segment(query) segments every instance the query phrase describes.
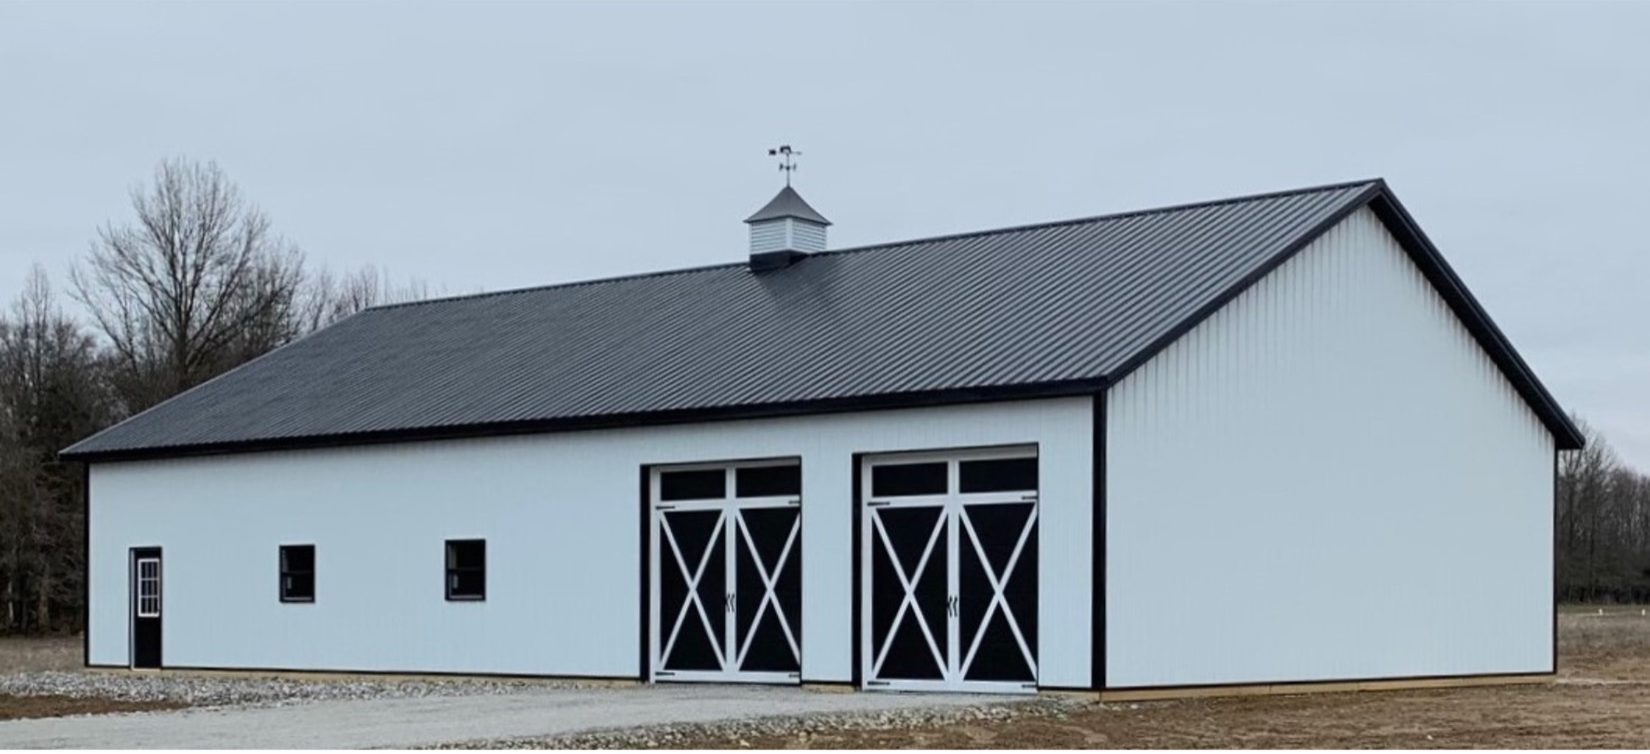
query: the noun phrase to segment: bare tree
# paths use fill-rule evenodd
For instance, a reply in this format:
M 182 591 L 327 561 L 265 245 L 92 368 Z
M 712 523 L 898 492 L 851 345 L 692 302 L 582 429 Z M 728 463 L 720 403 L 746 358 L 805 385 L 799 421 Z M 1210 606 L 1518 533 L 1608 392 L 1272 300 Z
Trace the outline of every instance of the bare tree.
M 46 275 L 36 266 L 9 317 L 0 321 L 0 581 L 0 595 L 4 600 L 4 629 L 41 632 L 72 623 L 81 613 L 80 587 L 83 577 L 81 478 L 77 468 L 57 461 L 56 450 L 108 423 L 109 403 L 99 372 L 95 340 L 55 305 Z
M 309 331 L 318 330 L 364 309 L 379 305 L 400 303 L 427 298 L 431 295 L 429 285 L 415 278 L 399 284 L 392 280 L 387 271 L 368 265 L 339 278 L 323 268 L 307 288 L 307 297 L 303 318 Z
M 113 350 L 113 384 L 127 412 L 136 412 L 296 337 L 300 332 L 299 297 L 304 280 L 303 261 L 299 251 L 272 233 L 268 216 L 243 199 L 239 190 L 215 163 L 199 163 L 180 158 L 159 164 L 150 186 L 133 189 L 131 201 L 137 219 L 132 224 L 104 226 L 86 258 L 71 273 L 75 297 L 85 304 Z

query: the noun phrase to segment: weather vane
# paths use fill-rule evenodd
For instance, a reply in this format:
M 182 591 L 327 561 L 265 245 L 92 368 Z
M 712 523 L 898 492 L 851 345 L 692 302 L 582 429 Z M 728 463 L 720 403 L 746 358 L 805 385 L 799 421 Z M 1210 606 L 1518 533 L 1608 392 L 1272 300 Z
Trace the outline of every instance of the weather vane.
M 791 183 L 791 175 L 797 168 L 794 158 L 803 154 L 799 150 L 795 150 L 789 145 L 782 145 L 776 148 L 769 148 L 768 155 L 780 158 L 779 169 L 784 175 L 787 188 Z

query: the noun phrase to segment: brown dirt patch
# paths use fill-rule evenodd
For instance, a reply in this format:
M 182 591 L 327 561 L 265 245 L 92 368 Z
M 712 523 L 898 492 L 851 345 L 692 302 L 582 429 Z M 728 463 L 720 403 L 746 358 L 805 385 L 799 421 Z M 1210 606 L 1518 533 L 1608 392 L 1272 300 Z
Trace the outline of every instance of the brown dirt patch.
M 0 694 L 0 720 L 36 718 L 178 709 L 188 705 L 172 702 L 150 702 L 122 701 L 99 698 L 78 698 L 59 696 L 19 696 Z
M 1064 716 L 1039 716 L 907 730 L 856 730 L 800 735 L 752 736 L 741 740 L 712 737 L 671 742 L 681 748 L 919 748 L 924 749 L 1037 748 L 1650 748 L 1650 618 L 1635 607 L 1598 613 L 1573 611 L 1560 615 L 1560 673 L 1557 681 L 1535 685 L 1404 691 L 1385 691 L 1085 705 Z

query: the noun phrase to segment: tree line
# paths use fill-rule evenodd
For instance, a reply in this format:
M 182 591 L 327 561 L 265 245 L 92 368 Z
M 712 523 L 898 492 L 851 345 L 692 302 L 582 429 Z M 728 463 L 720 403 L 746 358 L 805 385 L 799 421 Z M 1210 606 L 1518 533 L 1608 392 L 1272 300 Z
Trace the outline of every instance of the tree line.
M 307 266 L 301 250 L 274 232 L 270 218 L 246 197 L 216 164 L 180 158 L 160 163 L 151 181 L 131 191 L 131 220 L 97 228 L 89 250 L 74 263 L 63 295 L 56 291 L 44 270 L 36 264 L 10 308 L 0 314 L 0 633 L 47 633 L 79 629 L 84 613 L 83 473 L 79 465 L 58 461 L 57 452 L 78 440 L 266 352 L 372 305 L 427 297 L 427 287 L 420 283 L 397 284 L 371 266 L 341 276 Z M 79 304 L 84 316 L 72 315 L 62 306 L 64 295 Z
M 1650 603 L 1650 477 L 1623 463 L 1601 434 L 1582 423 L 1588 442 L 1583 450 L 1560 454 L 1557 484 L 1557 589 L 1561 601 L 1635 603 Z

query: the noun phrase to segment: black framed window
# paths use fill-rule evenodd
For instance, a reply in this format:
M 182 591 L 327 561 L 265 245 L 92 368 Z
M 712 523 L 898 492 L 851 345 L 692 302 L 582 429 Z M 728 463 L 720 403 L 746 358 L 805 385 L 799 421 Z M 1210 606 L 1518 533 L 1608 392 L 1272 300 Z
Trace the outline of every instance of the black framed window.
M 315 545 L 284 545 L 279 548 L 280 588 L 279 596 L 282 602 L 313 602 L 315 598 Z
M 888 496 L 943 495 L 948 492 L 947 462 L 940 461 L 899 464 L 885 464 L 872 467 L 872 495 L 877 497 Z
M 666 501 L 705 499 L 720 499 L 726 497 L 726 469 L 717 468 L 704 470 L 668 471 L 660 474 L 660 499 Z
M 481 539 L 465 540 L 447 540 L 445 544 L 445 598 L 450 601 L 472 601 L 485 599 L 486 573 L 486 542 Z
M 960 491 L 964 493 L 1018 491 L 1038 491 L 1038 459 L 1034 457 L 962 461 L 959 466 L 959 479 Z
M 735 470 L 736 497 L 768 497 L 801 494 L 801 468 L 798 463 L 772 466 L 740 467 Z

